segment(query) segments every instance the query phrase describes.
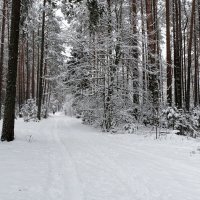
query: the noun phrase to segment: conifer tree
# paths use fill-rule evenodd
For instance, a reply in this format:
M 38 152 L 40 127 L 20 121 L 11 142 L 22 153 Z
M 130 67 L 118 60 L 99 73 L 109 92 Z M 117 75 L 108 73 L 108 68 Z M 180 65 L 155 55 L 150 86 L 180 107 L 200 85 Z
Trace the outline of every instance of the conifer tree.
M 11 24 L 10 32 L 9 49 L 9 51 L 8 70 L 7 79 L 6 94 L 4 115 L 2 133 L 1 140 L 4 141 L 10 141 L 14 140 L 14 128 L 15 112 L 15 108 L 16 88 L 17 68 L 18 58 L 18 53 L 19 33 L 20 15 L 21 1 L 19 0 L 12 0 Z

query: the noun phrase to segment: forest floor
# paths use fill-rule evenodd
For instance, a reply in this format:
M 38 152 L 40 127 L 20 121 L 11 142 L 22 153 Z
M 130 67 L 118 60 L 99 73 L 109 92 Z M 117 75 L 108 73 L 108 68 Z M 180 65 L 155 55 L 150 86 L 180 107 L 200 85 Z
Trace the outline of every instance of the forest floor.
M 91 127 L 81 124 L 80 119 L 71 118 L 58 113 L 58 114 L 40 122 L 34 122 L 26 123 L 21 119 L 16 120 L 16 141 L 9 143 L 0 143 L 0 200 L 200 200 L 200 141 L 170 134 L 157 140 L 151 136 L 146 136 L 141 134 L 119 134 L 113 134 L 103 133 Z

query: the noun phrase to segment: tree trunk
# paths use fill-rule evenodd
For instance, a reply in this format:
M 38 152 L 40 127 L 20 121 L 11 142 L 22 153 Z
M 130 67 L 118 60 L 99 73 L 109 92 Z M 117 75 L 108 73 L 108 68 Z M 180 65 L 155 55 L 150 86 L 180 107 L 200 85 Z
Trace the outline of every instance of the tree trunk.
M 195 0 L 193 0 L 192 5 L 191 17 L 190 30 L 190 34 L 188 48 L 188 66 L 187 81 L 187 87 L 186 102 L 186 110 L 189 111 L 190 107 L 190 86 L 191 82 L 190 84 L 191 76 L 191 64 L 192 60 L 191 55 L 192 57 L 191 53 L 192 49 L 193 31 L 194 20 L 195 6 Z
M 135 104 L 139 104 L 139 94 L 138 85 L 139 79 L 138 62 L 138 38 L 137 21 L 137 0 L 132 0 L 132 20 L 133 38 L 133 44 L 132 42 L 133 48 L 133 57 L 134 59 L 132 64 L 133 66 L 133 90 L 134 94 L 133 97 L 133 101 Z
M 45 32 L 44 34 L 45 30 L 45 12 L 46 0 L 44 0 L 43 2 L 43 6 L 44 10 L 43 8 L 42 23 L 42 33 L 40 34 L 42 34 L 41 38 L 42 36 L 41 47 L 41 52 L 40 63 L 40 67 L 39 71 L 40 73 L 39 78 L 40 76 L 39 80 L 39 84 L 38 101 L 38 110 L 37 117 L 39 121 L 41 118 L 41 110 L 42 104 L 43 88 L 43 73 L 44 57 L 44 50 Z
M 108 68 L 106 77 L 105 75 L 105 80 L 107 83 L 107 90 L 105 86 L 105 98 L 104 103 L 105 101 L 104 112 L 104 128 L 107 132 L 108 131 L 111 129 L 112 123 L 112 101 L 113 89 L 114 77 L 114 73 L 116 69 L 112 62 L 112 58 L 111 39 L 112 30 L 111 9 L 111 0 L 107 0 L 108 21 L 108 38 L 109 42 L 108 51 L 107 62 Z
M 5 107 L 2 132 L 1 140 L 4 141 L 10 141 L 14 140 L 14 127 L 15 111 L 15 107 L 16 87 L 17 67 L 18 61 L 18 51 L 19 35 L 19 31 L 20 15 L 21 1 L 19 0 L 12 0 L 12 5 L 11 24 L 11 28 L 9 46 L 9 55 L 8 66 L 7 83 L 6 92 Z
M 29 58 L 29 48 L 28 35 L 27 38 L 27 42 L 26 40 L 27 45 L 26 52 L 26 68 L 27 72 L 26 77 L 27 78 L 26 83 L 26 87 L 27 85 L 26 90 L 26 100 L 30 99 L 30 73 Z
M 172 104 L 172 76 L 171 59 L 171 53 L 170 36 L 170 5 L 169 0 L 166 0 L 166 48 L 167 56 L 166 60 L 167 66 L 167 102 L 170 107 Z
M 146 43 L 144 39 L 145 37 L 145 24 L 144 13 L 144 9 L 143 0 L 141 0 L 141 6 L 140 4 L 141 10 L 141 18 L 142 34 L 142 39 L 143 37 L 142 42 L 142 62 L 143 78 L 142 76 L 143 82 L 143 96 L 142 94 L 143 100 L 142 98 L 143 105 L 145 104 L 147 97 L 147 87 L 148 83 L 147 78 L 147 74 L 146 69 L 147 71 L 146 63 L 147 65 L 146 61 L 147 59 L 146 52 Z
M 154 108 L 158 109 L 158 100 L 159 96 L 158 85 L 158 77 L 157 75 L 159 71 L 158 72 L 158 68 L 157 63 L 155 58 L 156 56 L 156 31 L 154 27 L 154 23 L 153 12 L 153 4 L 152 0 L 146 0 L 146 5 L 147 23 L 147 28 L 148 46 L 148 70 L 150 71 L 149 76 L 149 88 L 150 96 L 149 96 L 153 104 Z
M 182 108 L 182 68 L 181 64 L 180 45 L 180 38 L 181 32 L 179 24 L 179 18 L 181 17 L 181 13 L 180 13 L 178 0 L 173 0 L 173 26 L 174 52 L 174 69 L 175 89 L 175 104 L 177 107 L 178 108 Z
M 2 107 L 2 86 L 3 82 L 2 78 L 3 74 L 4 56 L 4 50 L 5 44 L 4 46 L 5 38 L 5 33 L 6 17 L 6 12 L 7 4 L 7 0 L 4 0 L 3 4 L 2 17 L 2 22 L 1 37 L 1 43 L 0 58 L 0 119 L 1 121 Z
M 198 58 L 198 53 L 197 48 L 198 50 L 197 37 L 197 32 L 195 28 L 194 29 L 194 52 L 195 60 L 194 58 L 195 62 L 195 67 L 194 82 L 194 105 L 196 108 L 199 104 L 199 73 Z M 194 17 L 194 26 L 198 25 L 196 24 L 195 15 Z
M 35 97 L 35 35 L 33 30 L 32 37 L 32 75 L 31 79 L 32 77 L 31 89 L 32 95 L 32 99 L 36 98 Z
M 37 101 L 36 102 L 38 106 L 39 92 L 39 87 L 40 73 L 40 47 L 38 42 L 37 49 L 37 85 L 36 83 L 37 88 L 35 89 L 37 89 L 36 96 Z M 38 36 L 39 37 L 40 37 L 40 33 L 38 28 L 38 34 L 37 32 Z

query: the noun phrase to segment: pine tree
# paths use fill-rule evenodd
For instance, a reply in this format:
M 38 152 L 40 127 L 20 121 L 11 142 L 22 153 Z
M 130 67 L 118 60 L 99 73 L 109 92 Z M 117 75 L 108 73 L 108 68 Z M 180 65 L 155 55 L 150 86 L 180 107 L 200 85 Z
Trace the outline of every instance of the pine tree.
M 169 106 L 172 106 L 172 68 L 171 64 L 172 66 L 171 55 L 171 48 L 170 29 L 170 1 L 168 0 L 166 0 L 166 48 L 167 56 L 166 60 L 167 66 L 167 104 L 168 102 Z
M 2 86 L 3 82 L 2 78 L 3 76 L 4 60 L 4 53 L 5 43 L 4 45 L 5 41 L 5 34 L 6 22 L 6 18 L 7 4 L 7 0 L 4 0 L 3 3 L 2 16 L 2 20 L 1 35 L 0 56 L 0 118 L 1 120 L 2 110 Z
M 20 15 L 21 1 L 19 0 L 12 0 L 12 4 L 11 23 L 10 35 L 9 46 L 9 53 L 8 68 L 7 81 L 6 92 L 5 107 L 2 132 L 1 140 L 4 141 L 10 141 L 14 140 L 14 127 L 15 111 L 15 107 L 16 87 L 17 67 L 18 59 L 18 53 L 19 33 Z
M 186 110 L 189 111 L 190 107 L 190 95 L 191 79 L 191 64 L 192 66 L 191 61 L 192 63 L 191 54 L 192 49 L 193 33 L 194 20 L 195 12 L 195 0 L 193 0 L 192 5 L 191 17 L 190 28 L 190 34 L 189 38 L 188 51 L 188 63 L 187 80 L 187 85 L 186 102 Z
M 38 101 L 38 110 L 37 117 L 40 121 L 41 117 L 42 100 L 43 92 L 43 74 L 44 58 L 44 53 L 45 43 L 44 45 L 45 39 L 45 17 L 46 11 L 45 13 L 46 0 L 44 0 L 43 2 L 43 6 L 42 23 L 42 33 L 40 34 L 42 34 L 41 38 L 42 36 L 41 47 L 41 55 L 40 60 L 39 77 L 40 77 L 39 80 Z

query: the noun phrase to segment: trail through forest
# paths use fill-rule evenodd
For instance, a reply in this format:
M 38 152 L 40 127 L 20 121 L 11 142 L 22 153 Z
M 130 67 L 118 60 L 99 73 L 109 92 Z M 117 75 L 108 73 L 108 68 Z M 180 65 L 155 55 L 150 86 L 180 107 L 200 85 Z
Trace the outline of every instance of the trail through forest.
M 103 133 L 85 125 L 82 125 L 79 119 L 67 117 L 60 113 L 38 123 L 34 122 L 26 123 L 21 120 L 16 120 L 16 140 L 11 143 L 0 143 L 0 199 L 7 200 L 91 200 L 183 200 L 199 200 L 200 192 L 200 146 L 198 140 L 189 139 L 178 136 L 172 135 L 156 140 L 153 137 L 135 134 L 111 134 Z

